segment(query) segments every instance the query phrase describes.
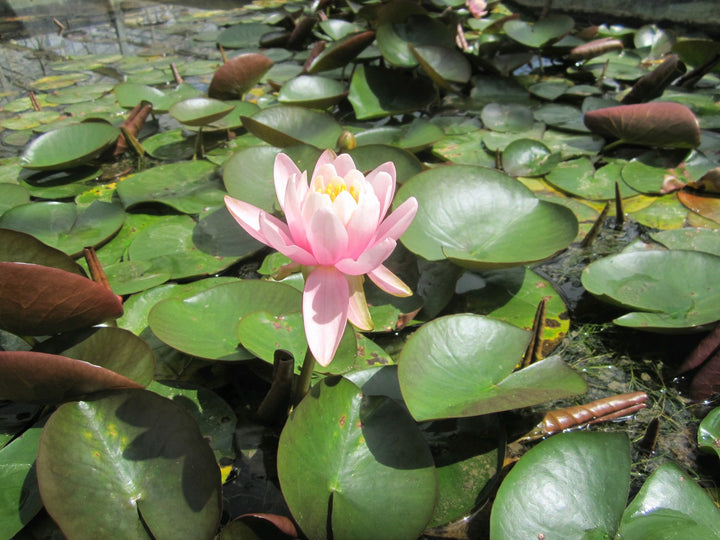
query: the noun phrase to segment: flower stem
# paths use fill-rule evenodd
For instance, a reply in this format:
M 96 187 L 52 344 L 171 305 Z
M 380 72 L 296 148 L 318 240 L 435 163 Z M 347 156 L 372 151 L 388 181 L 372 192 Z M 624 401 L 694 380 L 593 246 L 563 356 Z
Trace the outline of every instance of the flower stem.
M 310 387 L 311 379 L 315 364 L 315 359 L 309 349 L 308 350 L 304 359 L 300 375 L 296 385 L 295 392 L 293 398 L 293 404 L 297 405 L 308 392 Z

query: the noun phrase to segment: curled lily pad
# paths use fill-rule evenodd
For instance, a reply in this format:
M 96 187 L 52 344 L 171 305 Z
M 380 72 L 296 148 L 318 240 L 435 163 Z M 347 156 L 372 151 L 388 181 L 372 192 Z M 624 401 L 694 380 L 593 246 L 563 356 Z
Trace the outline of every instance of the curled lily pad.
M 245 53 L 229 60 L 218 69 L 214 74 L 208 89 L 208 97 L 223 100 L 240 98 L 258 82 L 274 63 L 269 57 L 259 53 Z
M 347 35 L 325 47 L 325 49 L 316 57 L 312 61 L 307 69 L 308 73 L 313 74 L 338 68 L 343 67 L 353 59 L 367 47 L 375 39 L 375 32 L 371 31 L 364 31 Z
M 451 47 L 455 46 L 452 31 L 439 20 L 424 14 L 411 14 L 400 21 L 382 23 L 377 30 L 377 39 L 378 47 L 384 58 L 391 64 L 398 67 L 410 68 L 415 66 L 419 63 L 409 48 L 411 43 L 414 47 L 431 45 Z
M 330 116 L 324 113 L 297 106 L 286 106 L 282 105 L 260 110 L 251 117 L 241 117 L 244 127 L 253 134 L 274 146 L 283 147 L 301 144 L 310 144 L 319 148 L 334 148 L 342 129 L 340 125 Z
M 427 323 L 411 336 L 402 351 L 398 362 L 400 387 L 406 404 L 414 418 L 419 421 L 443 418 L 473 416 L 528 406 L 585 392 L 585 381 L 556 357 L 545 359 L 513 373 L 525 350 L 530 337 L 528 332 L 507 323 L 479 315 L 462 314 L 442 317 Z
M 417 61 L 422 68 L 435 83 L 447 89 L 451 88 L 450 83 L 467 83 L 471 75 L 471 65 L 465 56 L 455 48 L 451 48 L 434 45 L 421 45 L 413 46 L 411 43 L 410 50 Z
M 0 281 L 0 328 L 22 335 L 52 335 L 59 332 L 91 326 L 121 316 L 123 312 L 121 300 L 105 287 L 83 276 L 63 270 L 34 264 L 7 262 L 0 262 L 2 277 Z
M 595 261 L 585 268 L 582 274 L 582 283 L 587 290 L 601 299 L 635 311 L 617 318 L 612 321 L 619 325 L 654 331 L 682 331 L 702 329 L 703 325 L 720 320 L 720 291 L 716 285 L 716 277 L 720 271 L 720 257 L 708 253 L 679 250 L 649 250 L 651 251 L 622 253 Z
M 403 184 L 396 197 L 396 205 L 413 195 L 418 199 L 419 211 L 401 240 L 408 249 L 428 260 L 449 259 L 463 266 L 474 269 L 485 269 L 507 267 L 543 259 L 568 246 L 577 235 L 578 226 L 576 218 L 569 209 L 537 199 L 525 186 L 504 174 L 488 168 L 458 165 L 449 165 L 422 172 Z
M 120 132 L 115 126 L 101 122 L 86 122 L 66 126 L 47 132 L 36 139 L 26 148 L 21 157 L 21 164 L 28 169 L 47 170 L 68 168 L 86 163 L 96 157 L 116 141 Z
M 651 146 L 689 148 L 697 147 L 700 143 L 700 127 L 697 119 L 689 108 L 681 104 L 670 102 L 650 102 L 597 109 L 585 113 L 584 123 L 592 132 L 616 138 L 628 143 Z
M 346 97 L 347 91 L 344 84 L 336 80 L 318 76 L 306 75 L 300 75 L 284 84 L 278 95 L 278 101 L 285 104 L 292 104 L 314 108 L 324 109 L 336 104 Z
M 234 109 L 234 105 L 215 99 L 197 97 L 177 102 L 171 106 L 168 113 L 181 123 L 191 126 L 201 126 L 206 125 L 222 118 L 228 114 Z
M 6 399 L 15 401 L 45 403 L 55 403 L 80 397 L 84 395 L 104 390 L 128 388 L 141 388 L 141 385 L 130 379 L 113 371 L 87 362 L 58 355 L 29 351 L 0 351 L 0 399 Z
M 73 273 L 85 276 L 85 271 L 73 259 L 63 252 L 41 242 L 33 236 L 22 232 L 8 229 L 0 229 L 0 261 L 30 263 L 58 268 Z

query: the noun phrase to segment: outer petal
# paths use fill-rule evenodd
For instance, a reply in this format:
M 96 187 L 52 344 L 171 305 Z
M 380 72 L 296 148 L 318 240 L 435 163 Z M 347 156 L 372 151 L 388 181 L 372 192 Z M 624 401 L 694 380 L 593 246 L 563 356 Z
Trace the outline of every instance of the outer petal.
M 368 192 L 362 193 L 356 209 L 350 219 L 346 224 L 346 228 L 348 233 L 348 256 L 351 258 L 357 258 L 369 245 L 374 240 L 380 213 L 380 204 L 371 189 Z
M 405 201 L 382 222 L 378 228 L 376 238 L 379 239 L 390 238 L 397 240 L 405 231 L 415 217 L 418 207 L 417 201 L 414 197 L 410 197 Z
M 327 366 L 332 360 L 339 344 L 347 321 L 350 287 L 346 278 L 343 274 L 331 267 L 317 267 L 306 277 L 303 299 L 303 318 L 306 336 L 309 348 L 313 355 L 320 365 Z
M 380 288 L 386 292 L 395 296 L 410 296 L 413 294 L 410 288 L 392 272 L 384 266 L 380 265 L 375 269 L 369 272 L 368 273 L 368 277 Z
M 274 167 L 274 183 L 277 197 L 280 204 L 281 208 L 285 209 L 285 195 L 288 182 L 293 175 L 295 175 L 299 178 L 301 173 L 298 167 L 290 157 L 283 153 L 279 153 L 275 158 Z
M 376 268 L 390 256 L 396 245 L 396 241 L 392 239 L 388 238 L 377 243 L 369 249 L 362 253 L 356 260 L 349 258 L 343 259 L 334 264 L 339 271 L 349 275 L 361 275 L 366 274 Z
M 266 213 L 260 216 L 259 223 L 260 231 L 267 240 L 267 244 L 288 257 L 295 262 L 301 265 L 310 266 L 318 265 L 316 258 L 310 253 L 301 247 L 296 245 L 290 236 L 286 225 L 282 222 L 270 215 Z
M 224 198 L 227 209 L 240 226 L 251 236 L 257 240 L 269 246 L 271 244 L 260 229 L 260 216 L 267 213 L 263 210 L 247 203 L 234 198 L 230 196 L 225 196 Z
M 302 215 L 302 208 L 305 195 L 307 191 L 306 176 L 304 172 L 299 179 L 296 175 L 287 183 L 283 208 L 291 237 L 296 244 L 306 250 L 310 250 L 305 230 L 307 228 Z M 304 191 L 298 187 L 304 185 L 305 187 Z
M 340 259 L 344 257 L 347 249 L 348 239 L 347 231 L 340 220 L 330 207 L 321 207 L 314 213 L 310 219 L 308 229 L 306 230 L 307 238 L 313 254 L 317 260 L 317 264 L 330 266 Z
M 374 326 L 367 304 L 363 286 L 364 277 L 360 276 L 346 276 L 350 287 L 350 293 L 348 314 L 348 318 L 352 324 L 361 330 L 366 331 L 372 330 Z
M 395 193 L 396 181 L 396 169 L 393 162 L 387 162 L 382 164 L 368 174 L 366 179 L 372 186 L 381 204 L 381 209 L 380 218 L 384 217 L 389 208 Z

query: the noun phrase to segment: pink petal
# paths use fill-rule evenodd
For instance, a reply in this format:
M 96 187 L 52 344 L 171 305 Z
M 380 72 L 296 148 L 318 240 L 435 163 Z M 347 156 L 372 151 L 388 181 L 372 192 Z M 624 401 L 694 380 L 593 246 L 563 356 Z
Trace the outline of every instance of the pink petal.
M 321 155 L 316 163 L 311 179 L 314 179 L 322 166 L 328 164 L 332 164 L 336 158 L 336 154 L 333 150 L 327 149 Z
M 350 220 L 346 223 L 346 227 L 348 235 L 348 248 L 347 253 L 350 258 L 357 258 L 368 246 L 375 236 L 380 213 L 380 204 L 373 193 L 361 194 L 359 202 Z
M 353 275 L 361 275 L 366 274 L 376 268 L 389 257 L 396 245 L 396 241 L 390 238 L 387 238 L 377 243 L 369 249 L 363 252 L 356 260 L 349 258 L 343 259 L 335 263 L 335 267 L 344 274 Z
M 331 208 L 324 206 L 317 209 L 314 214 L 310 217 L 309 226 L 306 231 L 308 242 L 315 257 L 318 265 L 332 265 L 341 258 L 344 257 L 347 249 L 348 239 L 347 231 L 340 220 Z
M 261 231 L 259 223 L 261 214 L 266 214 L 265 211 L 247 203 L 234 198 L 230 196 L 225 196 L 224 198 L 227 209 L 240 226 L 251 236 L 257 240 L 269 246 L 270 243 Z
M 382 265 L 371 271 L 366 275 L 380 288 L 386 292 L 395 296 L 410 296 L 413 294 L 411 289 L 391 271 Z
M 293 175 L 300 177 L 301 173 L 298 167 L 290 157 L 283 153 L 279 153 L 275 159 L 273 176 L 274 174 L 274 183 L 277 197 L 281 207 L 284 209 L 285 205 L 285 195 L 288 182 Z
M 285 224 L 273 216 L 264 213 L 260 216 L 259 223 L 260 233 L 267 239 L 266 243 L 295 262 L 302 265 L 309 266 L 313 266 L 318 264 L 317 259 L 309 252 L 294 243 Z
M 363 286 L 364 277 L 360 276 L 346 276 L 350 286 L 350 293 L 348 314 L 348 318 L 352 324 L 361 330 L 366 331 L 371 331 L 374 327 L 373 321 L 369 312 Z
M 353 170 L 356 170 L 356 167 L 352 158 L 349 154 L 340 154 L 334 161 L 334 166 L 339 176 L 344 178 L 346 174 Z
M 309 250 L 309 246 L 305 230 L 306 226 L 302 214 L 302 206 L 304 199 L 304 194 L 302 189 L 298 189 L 297 184 L 305 185 L 305 192 L 307 192 L 307 186 L 304 172 L 298 183 L 296 176 L 287 184 L 283 208 L 290 233 L 294 243 L 303 248 Z
M 367 175 L 367 180 L 372 186 L 381 205 L 381 211 L 380 216 L 384 217 L 391 204 L 394 195 L 396 183 L 396 170 L 393 162 L 387 162 L 382 164 Z
M 328 366 L 333 358 L 342 336 L 347 321 L 350 287 L 345 276 L 333 268 L 320 266 L 314 269 L 306 278 L 303 296 L 303 317 L 306 336 L 309 348 L 318 363 L 322 366 Z
M 391 238 L 397 240 L 405 231 L 415 217 L 418 207 L 417 201 L 414 197 L 410 197 L 391 213 L 379 226 L 377 232 L 376 239 Z

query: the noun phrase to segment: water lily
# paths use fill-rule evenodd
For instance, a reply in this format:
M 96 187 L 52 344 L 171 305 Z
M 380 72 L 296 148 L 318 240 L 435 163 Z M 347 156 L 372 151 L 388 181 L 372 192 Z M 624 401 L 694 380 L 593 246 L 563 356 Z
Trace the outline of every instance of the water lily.
M 365 275 L 384 291 L 397 296 L 408 296 L 412 294 L 408 286 L 382 264 L 389 257 L 418 210 L 416 198 L 409 198 L 386 217 L 395 192 L 396 172 L 393 162 L 383 163 L 366 176 L 358 170 L 349 154 L 338 155 L 327 149 L 318 159 L 309 183 L 306 171 L 302 172 L 286 154 L 278 154 L 274 166 L 274 181 L 277 197 L 285 216 L 285 222 L 252 205 L 229 196 L 225 197 L 226 206 L 235 219 L 248 234 L 285 255 L 302 268 L 305 278 L 302 309 L 305 331 L 310 351 L 320 365 L 327 366 L 333 359 L 348 319 L 361 330 L 372 330 L 372 324 L 363 289 L 363 280 Z

